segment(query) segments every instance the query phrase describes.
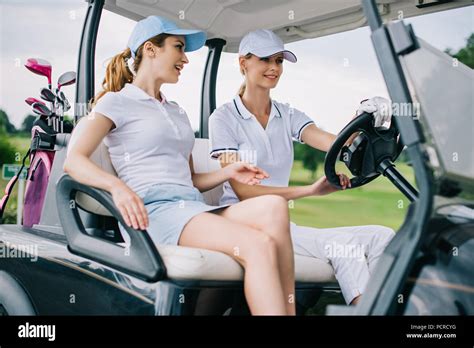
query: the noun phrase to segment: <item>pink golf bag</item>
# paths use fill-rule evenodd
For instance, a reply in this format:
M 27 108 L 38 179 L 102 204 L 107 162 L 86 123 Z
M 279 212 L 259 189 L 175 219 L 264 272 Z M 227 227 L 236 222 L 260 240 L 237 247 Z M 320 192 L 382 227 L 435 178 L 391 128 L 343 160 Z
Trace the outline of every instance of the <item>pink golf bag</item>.
M 30 166 L 27 174 L 23 213 L 23 225 L 27 227 L 31 227 L 39 222 L 43 206 L 50 174 L 55 154 L 54 149 L 56 133 L 46 122 L 42 117 L 35 121 L 31 131 L 32 139 L 30 148 L 23 159 L 21 168 L 17 175 L 10 180 L 5 190 L 5 195 L 0 202 L 0 219 L 2 216 L 14 186 L 18 180 L 25 165 L 25 161 L 28 156 L 30 157 Z

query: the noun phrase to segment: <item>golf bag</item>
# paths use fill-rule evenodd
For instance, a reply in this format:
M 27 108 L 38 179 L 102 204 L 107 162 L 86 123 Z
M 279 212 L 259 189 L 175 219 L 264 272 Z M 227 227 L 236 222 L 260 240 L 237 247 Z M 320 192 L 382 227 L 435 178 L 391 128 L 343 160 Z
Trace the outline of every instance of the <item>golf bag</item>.
M 39 222 L 42 210 L 55 153 L 55 144 L 56 132 L 47 123 L 43 117 L 36 120 L 32 128 L 31 134 L 32 138 L 30 148 L 22 161 L 22 166 L 17 175 L 12 178 L 5 189 L 5 195 L 0 202 L 0 219 L 6 207 L 7 202 L 16 183 L 25 165 L 26 158 L 29 156 L 30 160 L 30 166 L 27 173 L 23 213 L 23 226 L 31 227 Z

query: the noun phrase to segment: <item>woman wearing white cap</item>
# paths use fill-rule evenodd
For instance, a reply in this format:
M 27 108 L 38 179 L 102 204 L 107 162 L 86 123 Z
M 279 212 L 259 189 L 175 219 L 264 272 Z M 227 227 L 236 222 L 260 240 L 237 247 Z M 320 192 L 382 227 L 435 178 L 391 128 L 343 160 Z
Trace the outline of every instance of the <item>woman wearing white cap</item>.
M 128 48 L 114 57 L 108 65 L 102 91 L 94 99 L 95 106 L 90 115 L 79 122 L 72 135 L 64 170 L 78 181 L 110 192 L 127 225 L 137 229 L 146 230 L 156 244 L 170 244 L 209 249 L 226 253 L 238 261 L 245 269 L 244 290 L 252 314 L 295 314 L 293 253 L 290 238 L 288 210 L 285 199 L 275 195 L 261 197 L 231 206 L 210 206 L 205 204 L 201 193 L 231 179 L 244 185 L 255 185 L 269 175 L 254 166 L 241 162 L 212 173 L 194 174 L 191 154 L 194 143 L 194 134 L 186 114 L 177 104 L 167 100 L 159 90 L 163 83 L 177 83 L 182 69 L 188 62 L 185 52 L 196 50 L 205 45 L 206 35 L 201 31 L 179 29 L 175 23 L 157 16 L 151 16 L 137 23 L 128 43 Z M 103 140 L 108 149 L 118 178 L 103 171 L 88 158 Z M 243 221 L 240 217 L 241 211 L 253 211 L 253 217 Z
M 254 186 L 243 185 L 233 180 L 225 183 L 221 204 L 230 204 L 267 194 L 278 195 L 288 200 L 311 196 L 324 195 L 337 190 L 323 177 L 312 185 L 288 187 L 293 160 L 293 139 L 323 151 L 328 151 L 336 136 L 317 127 L 312 119 L 299 110 L 291 108 L 287 105 L 270 99 L 270 90 L 276 86 L 283 71 L 283 63 L 284 59 L 294 63 L 297 59 L 293 53 L 285 49 L 282 40 L 269 30 L 256 30 L 248 34 L 242 39 L 239 49 L 239 61 L 241 72 L 245 77 L 245 81 L 238 94 L 233 100 L 214 111 L 209 120 L 211 149 L 211 157 L 219 159 L 223 168 L 237 161 L 244 160 L 259 166 L 269 174 L 269 178 L 263 180 L 262 185 Z M 363 291 L 379 257 L 394 234 L 393 230 L 383 226 L 359 226 L 319 229 L 291 224 L 291 234 L 295 253 L 319 258 L 331 262 L 347 303 L 356 303 Z M 374 113 L 376 128 L 391 118 L 391 110 L 389 101 L 381 97 L 376 97 L 361 103 L 358 113 L 367 112 Z M 350 184 L 349 177 L 339 174 L 341 186 L 345 189 Z M 353 251 L 347 253 L 340 250 Z

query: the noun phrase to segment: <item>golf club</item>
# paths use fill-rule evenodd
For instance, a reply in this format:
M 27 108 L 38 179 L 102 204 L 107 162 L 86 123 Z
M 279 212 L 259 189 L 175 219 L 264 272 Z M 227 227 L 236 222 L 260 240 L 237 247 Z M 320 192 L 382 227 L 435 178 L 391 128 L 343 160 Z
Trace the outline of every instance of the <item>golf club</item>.
M 56 96 L 53 91 L 47 88 L 42 88 L 40 91 L 40 98 L 51 103 L 51 112 L 55 114 L 56 114 L 57 110 L 56 103 Z M 48 125 L 52 126 L 50 125 L 53 123 L 53 129 L 55 129 L 56 131 L 56 126 L 53 122 L 56 121 L 52 119 L 48 119 Z
M 47 61 L 43 59 L 35 58 L 29 58 L 26 63 L 25 66 L 27 69 L 36 74 L 47 77 L 48 81 L 48 86 L 50 90 L 51 88 L 51 82 L 52 68 L 51 64 Z
M 56 96 L 54 93 L 54 92 L 47 88 L 42 88 L 40 91 L 40 95 L 41 99 L 42 99 L 49 102 L 54 102 L 56 98 Z
M 64 110 L 67 111 L 71 108 L 71 106 L 65 95 L 62 91 L 59 91 L 58 96 L 58 98 L 63 106 L 64 106 Z
M 63 132 L 64 128 L 64 111 L 70 110 L 71 106 L 63 92 L 59 90 L 64 86 L 67 86 L 76 83 L 76 73 L 73 71 L 62 73 L 58 79 L 56 91 L 53 91 L 51 83 L 52 71 L 52 67 L 50 63 L 44 59 L 34 58 L 28 58 L 25 66 L 27 69 L 36 74 L 47 77 L 48 81 L 48 88 L 42 88 L 40 92 L 41 99 L 42 99 L 51 103 L 51 107 L 46 109 L 50 112 L 46 112 L 45 108 L 43 110 L 38 107 L 32 109 L 36 113 L 48 117 L 48 125 L 52 126 L 55 131 Z M 33 106 L 34 104 L 40 101 L 34 98 L 33 98 L 26 102 Z
M 69 71 L 64 73 L 58 78 L 58 85 L 57 87 L 59 91 L 63 85 L 64 86 L 70 85 L 75 83 L 76 79 L 76 73 L 73 71 Z
M 64 104 L 66 109 L 68 110 L 72 107 L 71 106 L 67 98 L 63 92 L 64 91 L 60 91 L 58 97 L 59 95 L 59 97 L 62 101 Z
M 40 118 L 46 118 L 48 122 L 48 125 L 52 125 L 54 130 L 56 131 L 54 127 L 57 122 L 57 115 L 50 110 L 44 103 L 40 102 L 37 102 L 32 104 L 32 109 L 34 113 L 40 116 Z
M 27 104 L 31 106 L 34 103 L 39 103 L 45 105 L 41 100 L 31 97 L 28 98 L 24 100 Z
M 61 87 L 69 85 L 74 84 L 76 80 L 76 73 L 72 71 L 69 71 L 64 73 L 58 78 L 58 82 L 56 92 L 56 96 L 58 109 L 57 111 L 59 126 L 61 134 L 64 130 L 64 111 L 69 110 L 71 106 L 66 97 L 64 93 L 60 91 Z
M 34 112 L 38 114 L 43 116 L 50 117 L 54 115 L 51 111 L 47 106 L 40 102 L 36 102 L 32 104 L 32 108 Z
M 61 98 L 59 94 L 58 94 L 56 98 L 56 103 L 57 109 L 56 107 L 57 123 L 57 128 L 56 130 L 61 133 L 63 132 L 63 124 L 64 106 L 64 102 Z M 62 93 L 62 91 L 60 91 L 56 90 L 60 93 Z

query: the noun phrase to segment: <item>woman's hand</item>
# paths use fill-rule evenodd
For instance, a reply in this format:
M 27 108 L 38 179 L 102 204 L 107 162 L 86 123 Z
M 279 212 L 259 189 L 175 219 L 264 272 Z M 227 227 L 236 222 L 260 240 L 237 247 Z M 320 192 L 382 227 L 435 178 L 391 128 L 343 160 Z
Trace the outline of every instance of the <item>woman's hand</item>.
M 269 177 L 269 174 L 263 170 L 251 164 L 243 162 L 235 162 L 223 168 L 223 169 L 228 177 L 240 183 L 251 185 L 255 185 L 260 184 L 260 181 L 264 179 Z
M 392 108 L 391 101 L 387 99 L 382 97 L 377 96 L 372 98 L 362 101 L 359 107 L 354 118 L 360 115 L 365 112 L 372 113 L 375 120 L 374 128 L 375 127 L 377 128 L 382 126 L 386 122 L 391 121 L 392 113 L 393 113 Z
M 322 176 L 318 181 L 311 185 L 312 189 L 312 194 L 317 196 L 326 195 L 333 192 L 339 191 L 340 189 L 335 187 L 327 180 L 326 176 Z M 344 191 L 347 187 L 351 187 L 350 179 L 344 174 L 338 173 L 336 174 L 339 176 L 340 184 Z
M 123 183 L 114 187 L 111 192 L 113 200 L 120 212 L 127 225 L 135 229 L 146 230 L 149 224 L 148 215 L 143 202 L 141 198 L 126 185 Z

